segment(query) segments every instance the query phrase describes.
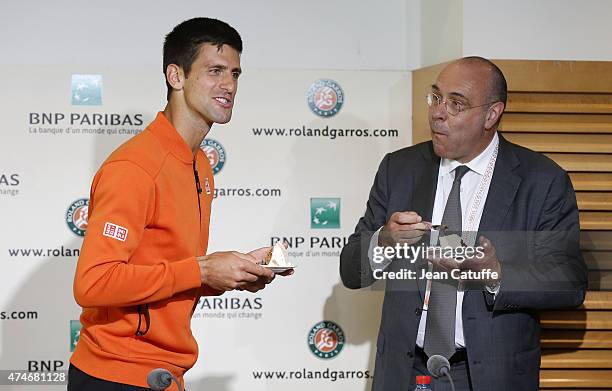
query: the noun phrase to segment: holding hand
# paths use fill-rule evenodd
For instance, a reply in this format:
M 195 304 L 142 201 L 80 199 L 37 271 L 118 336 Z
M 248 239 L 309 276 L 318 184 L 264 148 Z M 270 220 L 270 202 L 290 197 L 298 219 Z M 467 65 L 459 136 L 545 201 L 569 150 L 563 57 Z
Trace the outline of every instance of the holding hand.
M 257 260 L 257 264 L 263 264 L 265 259 L 272 250 L 271 246 L 267 247 L 263 247 L 252 251 L 247 254 L 253 256 Z M 294 274 L 294 269 L 289 269 L 281 273 L 274 273 L 283 276 L 288 276 Z M 286 250 L 288 248 L 288 244 L 286 241 L 282 243 Z
M 478 273 L 484 270 L 489 270 L 497 273 L 498 278 L 494 280 L 490 279 L 484 280 L 478 280 L 486 284 L 494 284 L 500 281 L 501 277 L 501 265 L 497 257 L 495 248 L 489 239 L 483 236 L 480 236 L 478 242 L 478 246 L 482 247 L 484 256 L 480 257 L 476 256 L 470 257 L 466 257 L 464 261 L 458 262 L 452 258 L 427 258 L 435 267 L 449 272 L 454 269 L 458 269 L 462 271 L 470 271 Z
M 276 277 L 273 272 L 263 267 L 258 264 L 258 259 L 250 254 L 244 254 L 234 251 L 230 252 L 216 252 L 205 256 L 201 256 L 196 258 L 200 266 L 201 280 L 203 284 L 215 289 L 223 291 L 228 291 L 236 289 L 256 292 L 262 289 Z M 259 249 L 252 253 L 259 257 Z
M 432 224 L 429 222 L 424 222 L 421 217 L 415 211 L 407 211 L 403 212 L 397 212 L 393 213 L 389 220 L 380 231 L 378 243 L 381 246 L 391 247 L 398 243 L 411 245 L 420 241 L 423 235 L 431 230 Z
M 483 248 L 484 257 L 480 258 L 473 257 L 469 258 L 459 264 L 459 269 L 464 270 L 471 270 L 475 272 L 479 272 L 487 269 L 497 273 L 498 278 L 495 280 L 484 280 L 484 284 L 489 284 L 499 282 L 501 278 L 501 265 L 497 257 L 495 248 L 489 239 L 483 236 L 479 236 L 478 245 Z

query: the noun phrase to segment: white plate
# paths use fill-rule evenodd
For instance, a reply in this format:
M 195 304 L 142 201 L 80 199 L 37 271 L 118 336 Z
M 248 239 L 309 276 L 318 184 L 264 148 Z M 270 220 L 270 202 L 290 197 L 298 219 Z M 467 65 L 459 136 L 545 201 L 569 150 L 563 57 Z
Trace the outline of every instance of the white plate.
M 293 269 L 297 266 L 293 265 L 282 267 L 274 266 L 262 265 L 262 266 L 267 268 L 274 272 L 274 273 L 279 274 L 277 273 L 282 273 L 288 270 Z

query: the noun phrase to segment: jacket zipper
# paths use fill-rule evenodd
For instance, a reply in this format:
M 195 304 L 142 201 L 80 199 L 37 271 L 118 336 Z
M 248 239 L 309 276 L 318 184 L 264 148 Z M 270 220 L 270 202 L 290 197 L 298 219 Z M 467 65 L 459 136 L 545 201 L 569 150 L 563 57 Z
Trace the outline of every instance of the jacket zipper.
M 196 166 L 196 161 L 194 158 L 193 163 L 193 167 L 194 175 L 196 186 L 198 205 L 199 210 L 200 222 L 201 224 L 201 212 L 200 195 L 202 192 L 201 184 Z
M 201 241 L 201 228 L 202 223 L 201 220 L 202 216 L 201 211 L 201 207 L 200 194 L 202 193 L 202 189 L 197 169 L 196 162 L 197 158 L 194 158 L 193 163 L 193 169 L 196 187 L 196 195 L 198 203 L 199 216 L 198 225 L 198 238 L 195 251 L 196 256 L 205 254 L 199 254 L 200 250 L 199 249 Z

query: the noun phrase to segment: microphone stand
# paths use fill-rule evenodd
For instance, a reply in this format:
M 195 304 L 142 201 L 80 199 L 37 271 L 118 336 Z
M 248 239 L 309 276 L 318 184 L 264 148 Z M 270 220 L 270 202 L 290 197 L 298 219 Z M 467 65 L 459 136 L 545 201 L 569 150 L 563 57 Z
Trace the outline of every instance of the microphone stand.
M 450 383 L 451 389 L 453 391 L 455 391 L 455 389 L 453 381 L 449 371 L 447 368 L 443 368 L 441 371 L 448 379 Z

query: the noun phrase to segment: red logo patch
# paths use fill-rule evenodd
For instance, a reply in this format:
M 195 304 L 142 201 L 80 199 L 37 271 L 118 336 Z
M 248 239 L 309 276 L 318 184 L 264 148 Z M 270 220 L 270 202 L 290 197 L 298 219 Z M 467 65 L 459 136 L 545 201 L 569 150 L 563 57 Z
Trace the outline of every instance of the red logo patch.
M 122 241 L 126 241 L 128 233 L 128 229 L 112 223 L 106 221 L 104 228 L 103 235 L 109 237 Z

